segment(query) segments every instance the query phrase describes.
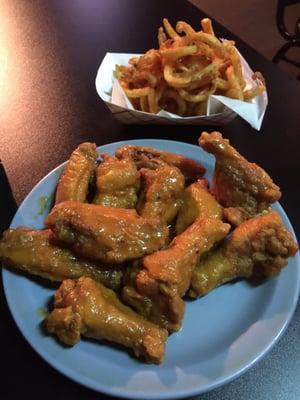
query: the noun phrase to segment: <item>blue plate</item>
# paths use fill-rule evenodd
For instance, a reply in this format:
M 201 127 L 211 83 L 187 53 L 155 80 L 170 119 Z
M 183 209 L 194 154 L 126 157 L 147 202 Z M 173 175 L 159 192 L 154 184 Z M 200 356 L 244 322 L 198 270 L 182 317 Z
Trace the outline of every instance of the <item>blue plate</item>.
M 299 252 L 278 277 L 254 287 L 243 281 L 222 286 L 201 299 L 187 302 L 185 316 L 181 331 L 170 336 L 167 343 L 165 362 L 159 366 L 145 364 L 135 359 L 128 353 L 105 343 L 83 340 L 72 348 L 65 348 L 59 345 L 54 338 L 43 334 L 40 328 L 42 319 L 38 311 L 42 307 L 46 307 L 54 292 L 26 277 L 7 270 L 3 270 L 3 279 L 6 297 L 12 314 L 20 330 L 31 345 L 49 364 L 68 377 L 92 389 L 112 395 L 134 399 L 174 399 L 199 394 L 223 385 L 244 372 L 266 354 L 279 338 L 290 321 L 296 306 L 299 290 L 300 277 L 299 270 Z M 12 227 L 24 225 L 39 229 L 43 227 L 43 221 L 49 210 L 50 204 L 46 200 L 54 194 L 57 181 L 63 168 L 63 164 L 46 176 L 30 193 L 21 205 L 12 222 Z M 133 140 L 126 143 L 148 146 L 179 153 L 201 162 L 207 169 L 207 176 L 210 180 L 214 165 L 214 158 L 198 147 L 180 142 L 160 140 Z M 282 207 L 278 203 L 273 206 L 280 214 L 287 228 L 293 233 L 293 229 Z M 102 146 L 97 150 L 110 153 L 126 142 L 120 142 Z M 41 203 L 47 207 L 41 211 Z

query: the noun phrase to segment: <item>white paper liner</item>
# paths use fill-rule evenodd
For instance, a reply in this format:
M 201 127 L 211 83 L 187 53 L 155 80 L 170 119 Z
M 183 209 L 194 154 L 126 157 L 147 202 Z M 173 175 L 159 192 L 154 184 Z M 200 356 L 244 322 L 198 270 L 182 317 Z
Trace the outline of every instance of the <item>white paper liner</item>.
M 207 109 L 207 114 L 203 116 L 183 117 L 161 110 L 156 114 L 152 114 L 134 109 L 114 75 L 116 65 L 127 65 L 130 58 L 142 55 L 140 54 L 114 53 L 107 53 L 104 58 L 98 70 L 96 78 L 96 89 L 99 96 L 107 105 L 116 118 L 124 123 L 131 124 L 172 124 L 195 125 L 225 125 L 238 115 L 249 123 L 255 129 L 259 131 L 261 126 L 268 102 L 268 99 L 266 91 L 247 102 L 233 99 L 224 96 L 216 95 L 210 95 L 208 100 Z M 248 64 L 241 54 L 240 55 L 244 78 L 247 84 L 246 90 L 258 84 L 252 78 L 253 72 Z

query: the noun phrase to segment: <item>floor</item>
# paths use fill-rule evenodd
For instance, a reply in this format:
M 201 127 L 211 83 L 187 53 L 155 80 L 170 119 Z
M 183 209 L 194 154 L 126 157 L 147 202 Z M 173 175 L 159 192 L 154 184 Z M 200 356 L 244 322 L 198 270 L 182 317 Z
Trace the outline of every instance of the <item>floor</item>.
M 250 0 L 246 1 L 236 0 L 231 0 L 227 2 L 223 0 L 188 0 L 210 16 L 211 16 L 262 54 L 267 58 L 271 59 L 277 51 L 285 42 L 279 33 L 276 26 L 276 14 L 277 0 Z M 300 17 L 300 2 L 286 8 L 286 23 L 293 33 L 296 20 Z M 299 75 L 300 69 L 284 62 L 280 62 L 279 67 L 295 77 Z M 300 49 L 298 48 L 289 54 L 300 62 Z

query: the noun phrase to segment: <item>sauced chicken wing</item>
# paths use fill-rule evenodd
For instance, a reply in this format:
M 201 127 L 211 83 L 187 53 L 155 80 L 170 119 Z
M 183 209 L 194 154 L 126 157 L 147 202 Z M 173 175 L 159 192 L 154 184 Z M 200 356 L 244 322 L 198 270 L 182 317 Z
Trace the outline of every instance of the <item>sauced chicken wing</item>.
M 216 200 L 208 191 L 208 183 L 206 179 L 201 179 L 192 184 L 185 189 L 183 195 L 182 200 L 182 204 L 177 217 L 176 224 L 176 233 L 178 234 L 182 232 L 190 225 L 194 222 L 196 218 L 200 217 L 207 218 L 215 218 L 222 219 L 222 207 Z
M 231 146 L 228 140 L 223 138 L 219 132 L 215 132 L 211 133 L 203 132 L 199 139 L 199 143 L 202 148 L 212 154 L 216 157 L 216 163 L 212 187 L 212 191 L 218 202 L 223 206 L 230 209 L 224 210 L 224 214 L 232 224 L 237 225 L 247 219 L 269 208 L 270 204 L 280 199 L 281 195 L 280 189 L 274 183 L 268 174 L 260 167 L 254 163 L 250 163 Z
M 201 256 L 211 248 L 214 244 L 222 239 L 228 233 L 230 226 L 217 219 L 211 219 L 198 218 L 194 223 L 181 234 L 174 238 L 168 249 L 162 250 L 147 256 L 143 260 L 143 267 L 137 274 L 135 283 L 136 287 L 132 289 L 128 288 L 123 291 L 124 298 L 134 307 L 146 317 L 171 331 L 179 329 L 184 312 L 184 303 L 181 297 L 185 294 L 189 287 L 193 271 Z
M 219 285 L 237 278 L 262 277 L 272 277 L 280 273 L 281 269 L 288 263 L 288 257 L 292 256 L 297 252 L 298 248 L 290 233 L 283 225 L 279 215 L 275 211 L 271 211 L 263 215 L 255 217 L 244 222 L 235 229 L 232 234 L 218 249 L 213 251 L 200 261 L 194 271 L 191 283 L 191 288 L 188 294 L 192 297 L 197 297 L 207 293 Z
M 2 240 L 0 242 L 0 260 L 10 267 L 27 272 L 33 275 L 49 279 L 53 281 L 61 281 L 68 278 L 78 278 L 82 276 L 90 277 L 115 290 L 119 290 L 123 273 L 120 269 L 102 266 L 97 263 L 77 258 L 70 250 L 58 246 L 52 239 L 53 233 L 49 230 L 33 230 L 29 228 L 19 228 L 15 229 L 10 229 L 4 232 Z
M 172 153 L 152 148 L 153 147 L 147 147 L 132 145 L 126 145 L 116 150 L 116 157 L 121 159 L 125 157 L 131 157 L 136 164 L 138 169 L 145 168 L 152 169 L 156 169 L 166 164 L 177 167 L 185 177 L 187 183 L 192 182 L 202 177 L 205 172 L 205 168 L 199 163 L 189 158 L 187 158 L 179 154 Z
M 70 280 L 65 280 L 60 287 L 55 296 L 55 309 L 45 318 L 45 326 L 49 333 L 55 333 L 62 342 L 68 345 L 75 345 L 80 339 L 81 334 L 88 337 L 100 340 L 106 340 L 120 344 L 132 349 L 137 357 L 141 357 L 151 363 L 161 363 L 164 356 L 165 343 L 167 338 L 167 331 L 146 320 L 137 314 L 131 309 L 120 302 L 118 298 L 114 292 L 89 278 L 82 277 L 76 281 Z
M 122 299 L 125 303 L 130 305 L 136 312 L 160 326 L 166 328 L 170 331 L 178 330 L 180 326 L 179 324 L 175 325 L 170 323 L 168 315 L 169 313 L 169 302 L 167 297 L 161 294 L 155 297 L 147 296 L 138 292 L 136 285 L 136 280 L 138 273 L 143 269 L 142 260 L 138 260 L 128 267 L 124 275 L 123 282 Z M 178 308 L 183 313 L 184 304 L 179 297 Z
M 135 210 L 106 207 L 100 205 L 86 204 L 71 201 L 61 203 L 54 208 L 45 220 L 46 225 L 53 230 L 56 238 L 70 247 L 78 254 L 85 257 L 98 260 L 109 263 L 120 263 L 130 259 L 138 258 L 142 256 L 153 252 L 161 248 L 165 243 L 168 238 L 168 229 L 160 224 L 156 219 L 144 218 L 138 215 Z
M 140 186 L 140 174 L 131 158 L 125 158 L 120 160 L 107 154 L 101 154 L 103 160 L 98 167 L 96 172 L 97 176 L 96 184 L 97 188 L 97 192 L 93 200 L 93 203 L 100 204 L 104 206 L 122 208 L 135 208 L 138 198 L 137 194 Z
M 65 201 L 70 200 L 82 202 L 85 202 L 87 197 L 88 187 L 96 167 L 96 162 L 98 154 L 96 150 L 96 145 L 93 143 L 82 143 L 74 150 L 59 180 L 56 192 L 55 204 Z
M 166 165 L 161 167 L 156 170 L 144 169 L 141 170 L 143 179 L 143 187 L 137 206 L 137 210 L 140 215 L 146 218 L 157 218 L 164 223 L 168 224 L 174 219 L 181 205 L 181 198 L 184 187 L 184 177 L 181 173 L 178 168 Z

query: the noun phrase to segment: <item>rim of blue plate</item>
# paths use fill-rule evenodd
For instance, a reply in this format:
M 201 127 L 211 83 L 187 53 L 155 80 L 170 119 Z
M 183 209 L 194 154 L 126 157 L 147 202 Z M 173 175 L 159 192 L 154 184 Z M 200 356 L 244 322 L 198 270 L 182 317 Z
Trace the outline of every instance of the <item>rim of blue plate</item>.
M 251 360 L 247 362 L 240 368 L 224 377 L 203 385 L 191 388 L 168 393 L 167 392 L 157 393 L 153 396 L 148 393 L 144 396 L 130 392 L 126 393 L 122 387 L 118 388 L 113 388 L 105 386 L 97 385 L 72 370 L 66 369 L 61 362 L 57 362 L 52 356 L 43 351 L 42 347 L 32 342 L 31 338 L 23 332 L 22 326 L 19 320 L 15 317 L 14 310 L 14 306 L 10 299 L 6 278 L 11 271 L 3 269 L 2 272 L 3 283 L 5 296 L 12 316 L 22 335 L 34 350 L 50 365 L 63 375 L 69 378 L 73 381 L 97 392 L 129 399 L 178 399 L 205 393 L 224 385 L 228 383 L 242 375 L 267 354 L 279 340 L 288 326 L 294 314 L 298 301 L 300 290 L 300 257 L 298 251 L 294 257 L 297 267 L 297 280 L 291 303 L 292 304 L 282 325 L 276 336 Z M 108 143 L 97 147 L 98 151 L 106 147 L 115 146 L 121 146 L 125 144 L 137 144 L 141 145 L 141 142 L 145 142 L 144 146 L 151 145 L 168 144 L 168 143 L 194 149 L 200 149 L 195 145 L 189 143 L 172 140 L 158 139 L 129 139 L 116 142 Z M 46 175 L 35 185 L 22 202 L 15 215 L 11 223 L 12 226 L 16 215 L 22 211 L 23 205 L 40 184 L 46 180 L 51 175 L 64 166 L 67 160 L 56 167 Z M 287 215 L 281 205 L 277 201 L 276 205 L 279 209 L 285 225 L 289 229 L 293 236 L 294 240 L 297 240 L 293 227 Z

